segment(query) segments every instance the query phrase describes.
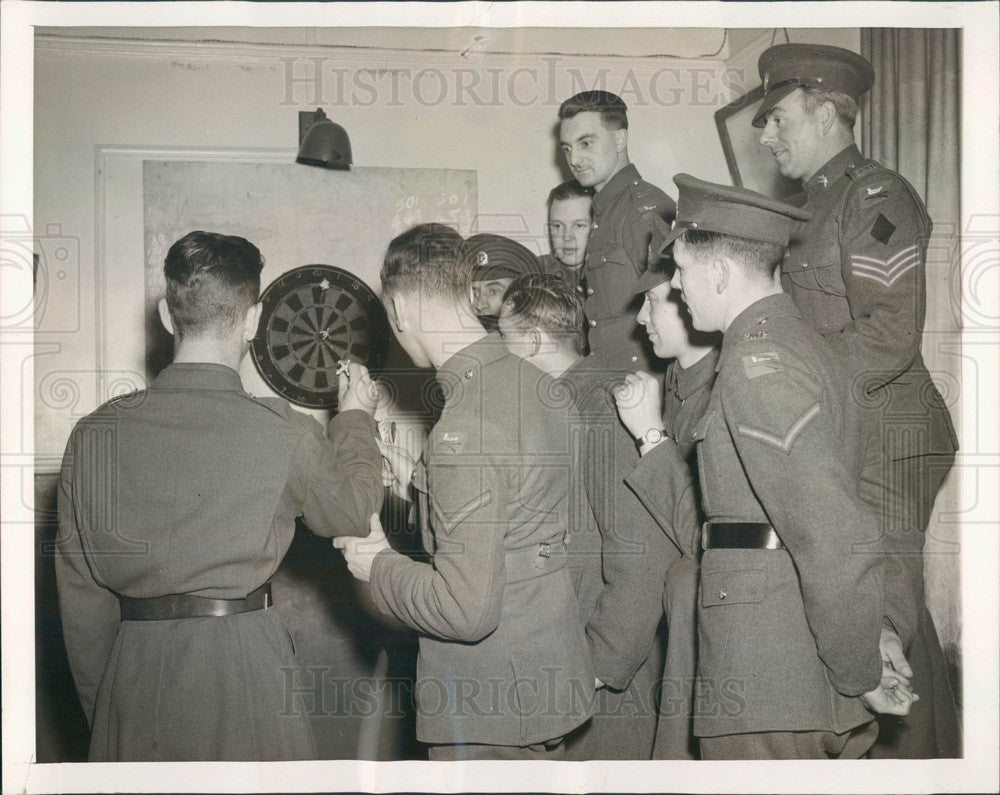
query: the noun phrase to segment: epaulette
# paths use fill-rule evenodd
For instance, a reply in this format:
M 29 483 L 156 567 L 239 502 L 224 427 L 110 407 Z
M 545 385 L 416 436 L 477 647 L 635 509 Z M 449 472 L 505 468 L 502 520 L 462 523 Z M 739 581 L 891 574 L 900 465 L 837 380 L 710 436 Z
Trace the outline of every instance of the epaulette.
M 655 212 L 658 217 L 662 217 L 661 213 L 667 209 L 667 203 L 663 198 L 669 199 L 666 194 L 654 185 L 643 180 L 634 180 L 629 183 L 628 189 L 633 200 L 642 214 Z
M 142 405 L 148 396 L 149 392 L 148 388 L 135 388 L 128 392 L 113 397 L 107 400 L 100 408 L 128 409 L 132 409 Z
M 748 341 L 764 339 L 768 338 L 767 330 L 763 327 L 767 324 L 768 317 L 765 315 L 757 318 L 753 328 L 745 333 L 742 338 L 743 341 Z
M 287 420 L 291 419 L 290 413 L 294 411 L 288 401 L 283 398 L 275 396 L 261 396 L 246 394 L 242 395 L 251 402 L 268 410 L 279 417 Z
M 902 192 L 900 187 L 908 185 L 898 173 L 884 167 L 876 161 L 868 160 L 847 172 L 852 182 L 844 197 L 845 204 L 855 196 L 860 208 L 865 211 Z
M 859 164 L 850 166 L 846 171 L 847 176 L 853 180 L 859 180 L 879 172 L 886 170 L 883 166 L 876 161 L 869 159 Z

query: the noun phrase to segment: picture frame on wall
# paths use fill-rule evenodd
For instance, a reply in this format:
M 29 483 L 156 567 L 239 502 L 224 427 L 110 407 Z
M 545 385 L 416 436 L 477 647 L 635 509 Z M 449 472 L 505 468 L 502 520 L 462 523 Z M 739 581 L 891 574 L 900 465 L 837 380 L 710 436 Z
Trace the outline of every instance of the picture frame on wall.
M 763 84 L 758 86 L 715 112 L 715 121 L 733 185 L 750 189 L 777 199 L 787 199 L 800 191 L 799 182 L 781 176 L 769 148 L 760 144 L 761 130 L 752 126 L 753 113 L 763 98 Z

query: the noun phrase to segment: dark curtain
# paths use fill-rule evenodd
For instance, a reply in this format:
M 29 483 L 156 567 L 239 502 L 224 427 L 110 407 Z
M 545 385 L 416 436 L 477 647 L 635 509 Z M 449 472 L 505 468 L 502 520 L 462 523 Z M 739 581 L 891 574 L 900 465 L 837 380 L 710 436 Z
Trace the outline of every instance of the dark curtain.
M 935 224 L 927 255 L 927 306 L 923 350 L 926 363 L 950 406 L 957 429 L 960 421 L 958 400 L 961 372 L 961 275 L 959 267 L 961 220 L 960 189 L 961 139 L 961 31 L 957 29 L 861 29 L 861 54 L 873 64 L 876 76 L 874 87 L 861 104 L 861 150 L 869 157 L 902 174 L 922 197 Z M 955 467 L 938 498 L 928 531 L 925 559 L 928 604 L 950 663 L 958 668 L 961 631 L 958 531 L 957 527 L 959 465 Z

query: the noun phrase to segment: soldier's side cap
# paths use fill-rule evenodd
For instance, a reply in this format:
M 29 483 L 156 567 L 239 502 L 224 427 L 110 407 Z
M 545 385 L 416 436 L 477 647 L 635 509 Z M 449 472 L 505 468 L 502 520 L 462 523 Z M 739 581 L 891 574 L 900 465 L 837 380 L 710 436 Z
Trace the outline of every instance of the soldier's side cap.
M 673 178 L 678 190 L 677 212 L 673 228 L 666 237 L 660 249 L 661 254 L 688 229 L 721 233 L 783 246 L 787 246 L 796 223 L 811 220 L 811 215 L 806 211 L 744 188 L 706 182 L 681 172 Z
M 860 55 L 844 48 L 817 44 L 796 43 L 776 45 L 764 51 L 759 58 L 758 66 L 759 74 L 763 82 L 764 97 L 752 120 L 752 125 L 759 128 L 765 125 L 767 112 L 785 97 L 798 88 L 809 86 L 846 94 L 856 100 L 872 87 L 875 77 L 874 71 L 870 63 Z
M 466 240 L 463 252 L 463 260 L 471 270 L 471 280 L 478 281 L 517 277 L 525 274 L 540 273 L 542 268 L 536 255 L 523 245 L 509 238 L 496 234 L 482 233 L 470 237 Z
M 637 293 L 643 293 L 665 282 L 669 282 L 673 275 L 674 269 L 672 259 L 663 256 L 669 245 L 660 245 L 660 242 L 670 236 L 672 229 L 670 224 L 658 216 L 654 220 L 653 240 L 655 241 L 653 251 L 660 255 L 659 259 L 651 257 L 649 267 L 638 279 L 636 286 Z

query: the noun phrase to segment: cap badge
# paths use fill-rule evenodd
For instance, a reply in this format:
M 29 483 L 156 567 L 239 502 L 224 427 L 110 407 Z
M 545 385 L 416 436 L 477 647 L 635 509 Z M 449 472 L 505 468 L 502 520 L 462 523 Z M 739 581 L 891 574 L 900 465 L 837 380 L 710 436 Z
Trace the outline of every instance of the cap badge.
M 818 181 L 821 187 L 826 188 L 828 184 L 828 178 L 824 175 L 819 175 Z
M 484 251 L 482 251 L 477 254 L 476 260 L 478 266 L 483 266 L 487 265 L 489 259 L 488 254 Z

